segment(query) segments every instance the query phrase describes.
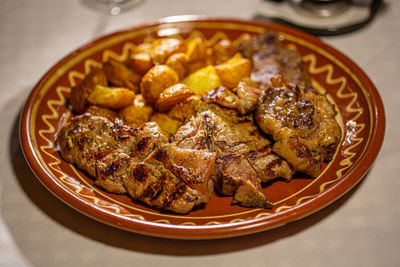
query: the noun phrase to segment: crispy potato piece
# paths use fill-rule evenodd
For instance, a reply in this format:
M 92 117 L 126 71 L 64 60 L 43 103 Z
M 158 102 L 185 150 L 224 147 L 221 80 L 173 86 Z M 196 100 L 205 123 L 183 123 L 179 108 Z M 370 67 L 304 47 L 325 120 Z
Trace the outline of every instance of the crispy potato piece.
M 186 85 L 181 83 L 178 83 L 167 88 L 163 91 L 162 91 L 157 100 L 155 104 L 155 108 L 160 111 L 166 111 L 173 107 L 177 103 L 181 102 L 194 94 L 193 90 Z
M 243 58 L 234 58 L 224 63 L 216 66 L 215 65 L 215 69 L 218 75 L 223 86 L 228 88 L 232 88 L 236 87 L 241 80 L 246 77 L 249 77 L 251 70 L 251 64 L 250 60 Z
M 128 62 L 128 63 L 132 68 L 134 71 L 141 75 L 143 75 L 151 69 L 154 65 L 151 58 L 150 53 L 146 52 L 143 52 L 139 53 L 132 54 L 129 61 Z
M 88 88 L 86 89 L 94 90 L 94 89 L 97 85 L 101 85 L 106 86 L 108 81 L 107 82 L 107 77 L 104 71 L 105 70 L 103 70 L 99 68 L 93 68 L 85 77 L 83 81 L 82 82 L 82 86 Z
M 172 55 L 167 59 L 166 64 L 166 65 L 172 68 L 178 75 L 180 79 L 184 79 L 182 78 L 186 75 L 187 61 L 185 54 L 183 53 L 177 53 Z
M 153 114 L 152 113 L 150 120 L 151 121 L 158 123 L 158 124 L 163 132 L 169 137 L 171 135 L 175 134 L 181 125 L 182 124 L 178 121 L 171 118 L 166 114 L 164 113 L 157 112 Z
M 141 92 L 144 98 L 147 103 L 152 104 L 156 102 L 161 92 L 166 88 L 179 82 L 179 77 L 177 73 L 171 68 L 166 65 L 157 65 L 152 68 L 143 76 L 142 81 L 140 85 Z
M 186 56 L 188 62 L 202 61 L 206 60 L 207 56 L 206 46 L 205 45 L 203 41 L 200 37 L 195 37 L 189 41 L 187 45 Z
M 149 121 L 150 117 L 153 112 L 153 108 L 144 101 L 143 96 L 140 94 L 135 96 L 135 98 L 132 104 L 125 107 L 119 110 L 119 116 L 124 119 L 124 120 L 128 125 L 135 126 L 139 126 L 144 123 Z
M 114 121 L 118 116 L 117 112 L 108 108 L 98 106 L 94 105 L 90 105 L 86 110 L 85 113 L 89 113 L 93 115 L 98 116 L 104 117 L 112 121 Z
M 231 41 L 226 39 L 223 39 L 214 44 L 212 48 L 212 60 L 213 64 L 217 64 L 215 65 L 221 64 L 229 60 L 237 51 L 237 47 L 233 45 Z
M 146 53 L 150 52 L 152 46 L 152 42 L 145 42 L 143 43 L 142 43 L 138 45 L 133 49 L 133 53 Z
M 141 82 L 141 76 L 139 75 L 122 63 L 114 60 L 109 60 L 103 64 L 103 69 L 106 75 L 109 82 L 116 86 L 123 87 L 127 88 L 137 93 L 139 88 L 137 85 Z
M 69 100 L 72 107 L 76 112 L 80 114 L 84 112 L 88 106 L 87 98 L 94 89 L 96 85 L 100 85 L 107 86 L 107 78 L 103 70 L 98 68 L 93 68 L 85 77 L 82 82 L 83 83 L 72 88 L 70 98 Z
M 232 57 L 231 60 L 244 58 L 242 54 L 239 52 L 235 53 Z
M 209 65 L 207 62 L 203 61 L 199 61 L 195 62 L 192 62 L 187 64 L 187 68 L 186 73 L 188 75 L 193 73 Z
M 132 103 L 135 97 L 134 93 L 128 89 L 124 88 L 111 88 L 99 85 L 98 84 L 88 97 L 87 99 L 89 103 L 107 108 L 118 109 L 128 105 Z
M 180 40 L 176 38 L 161 38 L 154 40 L 152 43 L 151 51 L 150 53 L 152 61 L 155 64 L 164 64 L 168 57 L 173 54 L 186 51 L 186 47 L 184 43 Z
M 210 90 L 217 87 L 222 85 L 219 77 L 214 66 L 210 65 L 195 72 L 186 77 L 182 82 L 183 83 L 190 87 L 195 93 L 195 94 L 200 96 L 205 94 Z
M 84 112 L 88 105 L 87 101 L 86 100 L 86 94 L 87 94 L 82 86 L 83 85 L 78 85 L 71 88 L 71 92 L 70 96 L 69 101 L 74 111 L 75 111 L 80 114 Z

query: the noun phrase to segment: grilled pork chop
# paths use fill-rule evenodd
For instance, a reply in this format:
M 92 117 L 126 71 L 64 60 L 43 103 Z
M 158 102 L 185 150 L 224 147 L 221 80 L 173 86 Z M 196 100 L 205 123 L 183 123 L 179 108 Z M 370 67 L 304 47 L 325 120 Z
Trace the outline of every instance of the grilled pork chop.
M 209 103 L 215 103 L 223 107 L 236 110 L 242 115 L 247 114 L 253 111 L 256 107 L 258 100 L 261 95 L 263 91 L 258 85 L 249 79 L 245 79 L 239 83 L 237 87 L 232 89 L 232 91 L 222 86 L 215 88 L 211 90 L 204 96 L 200 99 Z
M 270 141 L 262 136 L 254 124 L 251 116 L 240 116 L 235 110 L 223 108 L 215 104 L 204 104 L 201 109 L 188 123 L 181 127 L 171 140 L 180 147 L 212 151 L 217 153 L 215 164 L 216 172 L 213 178 L 216 187 L 219 193 L 223 195 L 233 195 L 233 202 L 238 203 L 244 206 L 253 207 L 270 208 L 271 204 L 267 199 L 262 191 L 261 183 L 279 177 L 290 179 L 294 172 L 287 162 L 272 153 Z
M 61 156 L 67 161 L 75 164 L 95 178 L 95 184 L 113 193 L 128 193 L 135 199 L 157 208 L 169 210 L 179 213 L 187 213 L 195 206 L 208 201 L 212 191 L 212 182 L 210 177 L 214 170 L 215 153 L 186 149 L 179 149 L 173 144 L 169 144 L 156 123 L 146 123 L 141 128 L 127 127 L 117 120 L 112 122 L 102 117 L 85 114 L 72 118 L 68 124 L 63 127 L 58 135 L 56 143 L 59 147 Z
M 285 80 L 299 85 L 306 88 L 311 88 L 311 81 L 300 55 L 298 51 L 290 49 L 284 46 L 282 37 L 275 32 L 271 31 L 264 31 L 262 34 L 253 36 L 248 36 L 239 43 L 238 47 L 244 56 L 252 60 L 252 71 L 251 76 L 252 80 L 262 85 L 269 86 L 271 83 L 271 78 L 276 75 L 282 75 Z
M 275 141 L 273 148 L 275 152 L 287 160 L 297 171 L 304 172 L 314 177 L 320 173 L 322 162 L 330 160 L 341 137 L 341 131 L 339 126 L 335 119 L 336 112 L 325 96 L 319 94 L 312 89 L 308 89 L 292 84 L 286 83 L 280 75 L 272 78 L 271 86 L 264 93 L 257 108 L 255 117 L 258 124 L 264 132 L 271 135 Z

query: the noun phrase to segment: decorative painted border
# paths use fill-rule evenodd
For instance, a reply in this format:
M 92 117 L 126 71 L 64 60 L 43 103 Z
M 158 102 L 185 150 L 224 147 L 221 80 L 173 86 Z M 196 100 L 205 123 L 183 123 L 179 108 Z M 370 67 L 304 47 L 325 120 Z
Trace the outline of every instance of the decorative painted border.
M 52 99 L 47 101 L 47 106 L 51 112 L 50 114 L 42 114 L 41 119 L 48 128 L 38 130 L 39 136 L 46 141 L 47 145 L 42 146 L 38 149 L 55 160 L 48 163 L 42 161 L 42 163 L 47 164 L 50 169 L 55 172 L 61 174 L 60 178 L 53 174 L 66 189 L 78 195 L 90 203 L 119 215 L 130 217 L 141 220 L 146 220 L 141 214 L 133 214 L 120 206 L 90 195 L 93 191 L 93 187 L 89 189 L 70 177 L 57 167 L 61 162 L 59 158 L 53 156 L 50 151 L 54 150 L 53 141 L 46 138 L 46 134 L 55 134 L 56 128 L 48 121 L 61 118 L 56 107 L 65 104 L 65 95 L 69 93 L 70 89 L 66 87 L 58 86 L 56 89 L 58 99 Z M 255 218 L 260 218 L 292 208 L 324 192 L 327 186 L 337 181 L 343 177 L 343 173 L 353 164 L 352 160 L 355 155 L 351 150 L 362 143 L 363 139 L 355 137 L 365 128 L 365 124 L 356 122 L 363 110 L 353 106 L 357 102 L 358 94 L 354 92 L 345 92 L 347 81 L 344 75 L 333 79 L 334 69 L 333 65 L 329 64 L 317 68 L 317 60 L 315 54 L 308 54 L 303 57 L 304 62 L 310 62 L 309 68 L 310 74 L 317 74 L 326 73 L 325 82 L 331 85 L 339 85 L 339 89 L 336 93 L 337 98 L 348 99 L 349 103 L 346 107 L 346 111 L 350 113 L 354 113 L 353 121 L 355 131 L 348 137 L 354 144 L 346 149 L 344 153 L 347 157 L 339 163 L 343 167 L 336 172 L 336 176 L 333 180 L 326 182 L 320 186 L 319 193 L 309 196 L 305 196 L 298 199 L 295 205 L 289 206 L 280 206 L 273 212 L 262 212 L 256 215 Z M 105 61 L 111 58 L 122 61 L 127 58 L 131 50 L 135 48 L 134 44 L 128 42 L 124 44 L 121 55 L 109 50 L 104 50 L 102 59 Z M 73 70 L 68 73 L 68 79 L 71 87 L 77 84 L 79 80 L 82 80 L 85 74 Z M 85 73 L 89 72 L 91 68 L 100 66 L 102 64 L 91 59 L 85 59 L 84 66 Z M 212 44 L 221 39 L 227 39 L 226 33 L 218 32 L 206 41 Z M 193 31 L 188 38 L 189 39 L 198 36 L 205 39 L 204 35 L 198 31 Z M 224 224 L 227 222 L 209 221 L 203 225 L 213 225 Z M 162 219 L 151 222 L 172 224 L 169 220 Z M 227 223 L 232 223 L 246 221 L 246 219 L 236 218 Z M 202 217 L 178 216 L 176 217 L 189 219 L 191 218 L 202 219 Z M 189 221 L 179 224 L 182 225 L 197 225 L 196 223 Z M 290 35 L 284 34 L 285 38 Z M 291 39 L 298 37 L 291 36 Z M 82 182 L 85 179 L 80 178 Z M 34 116 L 31 120 L 35 120 Z

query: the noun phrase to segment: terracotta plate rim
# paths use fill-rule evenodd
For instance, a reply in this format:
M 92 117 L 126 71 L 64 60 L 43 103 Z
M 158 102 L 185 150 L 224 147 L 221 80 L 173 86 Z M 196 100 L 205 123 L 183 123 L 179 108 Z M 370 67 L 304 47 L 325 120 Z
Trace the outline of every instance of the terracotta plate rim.
M 371 80 L 355 63 L 342 53 L 313 36 L 301 32 L 284 26 L 256 21 L 228 18 L 187 15 L 162 18 L 157 21 L 143 24 L 105 35 L 82 46 L 59 61 L 42 77 L 31 92 L 26 102 L 20 118 L 20 140 L 25 157 L 33 172 L 46 188 L 66 204 L 89 217 L 112 226 L 137 233 L 153 236 L 178 239 L 203 239 L 224 238 L 245 235 L 271 229 L 302 218 L 319 210 L 336 200 L 346 193 L 364 177 L 371 167 L 379 152 L 382 145 L 385 133 L 385 117 L 383 104 L 380 95 Z M 268 216 L 235 223 L 229 223 L 217 225 L 177 225 L 158 223 L 125 217 L 105 210 L 84 201 L 61 186 L 41 164 L 37 157 L 30 132 L 31 110 L 33 106 L 35 97 L 40 89 L 50 76 L 56 72 L 58 67 L 86 48 L 112 36 L 137 29 L 168 23 L 191 22 L 203 22 L 208 22 L 212 21 L 253 25 L 300 36 L 310 42 L 339 57 L 346 66 L 350 67 L 352 71 L 362 82 L 367 90 L 368 97 L 371 103 L 372 111 L 372 127 L 371 137 L 362 156 L 354 164 L 351 170 L 339 181 L 321 194 L 294 207 Z

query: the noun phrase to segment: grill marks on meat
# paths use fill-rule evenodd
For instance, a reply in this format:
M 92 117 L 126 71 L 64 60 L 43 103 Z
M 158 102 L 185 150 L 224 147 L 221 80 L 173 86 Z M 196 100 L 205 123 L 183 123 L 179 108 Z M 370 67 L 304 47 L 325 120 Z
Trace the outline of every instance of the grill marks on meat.
M 215 185 L 219 193 L 226 195 L 234 195 L 233 203 L 239 203 L 244 206 L 255 207 L 270 208 L 271 206 L 262 191 L 261 183 L 278 177 L 291 178 L 293 171 L 286 161 L 271 153 L 270 141 L 262 136 L 253 122 L 251 116 L 243 117 L 233 110 L 222 108 L 214 104 L 205 104 L 195 117 L 194 117 L 185 125 L 181 127 L 172 139 L 179 147 L 198 149 L 207 149 L 217 153 L 215 164 L 216 169 L 216 173 L 213 177 Z
M 164 144 L 154 150 L 143 162 L 133 164 L 127 176 L 123 180 L 129 194 L 135 199 L 140 200 L 151 206 L 161 209 L 165 209 L 180 213 L 187 213 L 197 205 L 208 202 L 213 188 L 213 184 L 210 177 L 214 170 L 215 154 L 203 151 L 181 149 L 172 144 Z
M 61 155 L 67 162 L 74 163 L 81 169 L 86 171 L 96 179 L 94 183 L 112 193 L 128 193 L 135 199 L 157 208 L 169 210 L 179 213 L 188 213 L 194 206 L 207 202 L 211 195 L 213 186 L 211 176 L 214 171 L 215 154 L 205 151 L 177 148 L 174 144 L 169 144 L 156 123 L 146 123 L 141 128 L 127 127 L 119 121 L 112 122 L 102 117 L 92 116 L 88 114 L 73 117 L 70 122 L 61 129 L 56 141 L 59 146 Z
M 63 127 L 58 135 L 56 142 L 59 146 L 62 157 L 67 161 L 71 163 L 75 163 L 79 168 L 88 172 L 91 176 L 96 177 L 95 183 L 108 191 L 118 193 L 125 193 L 126 191 L 118 174 L 123 173 L 123 169 L 120 165 L 126 165 L 127 157 L 133 158 L 137 161 L 141 161 L 150 154 L 158 143 L 167 142 L 167 138 L 161 134 L 161 131 L 156 123 L 146 123 L 141 128 L 128 127 L 124 126 L 121 121 L 117 120 L 113 123 L 103 117 L 99 117 L 88 114 L 84 114 L 71 119 L 69 123 Z M 144 138 L 149 138 L 145 145 L 141 144 Z
M 236 88 L 217 87 L 200 99 L 180 103 L 170 110 L 169 115 L 185 124 L 178 131 L 168 142 L 156 123 L 146 123 L 141 128 L 127 127 L 118 120 L 112 122 L 104 118 L 86 114 L 72 118 L 70 122 L 61 129 L 56 141 L 59 147 L 61 156 L 67 161 L 75 164 L 95 178 L 95 183 L 108 191 L 116 193 L 128 193 L 133 199 L 141 201 L 150 206 L 185 214 L 196 206 L 209 201 L 213 187 L 213 181 L 218 192 L 224 195 L 233 195 L 233 202 L 249 207 L 272 208 L 262 190 L 261 183 L 279 177 L 290 180 L 295 171 L 305 172 L 311 176 L 317 176 L 320 172 L 322 162 L 331 158 L 341 137 L 341 130 L 334 118 L 337 113 L 325 97 L 312 90 L 310 79 L 299 53 L 284 46 L 279 35 L 269 30 L 260 35 L 246 38 L 239 43 L 239 49 L 244 55 L 252 60 L 253 68 L 250 79 L 241 81 Z M 272 147 L 270 141 L 262 135 L 253 121 L 253 117 L 263 132 L 272 136 L 275 142 Z M 100 110 L 91 110 L 92 114 L 101 114 Z
M 96 162 L 96 170 L 97 172 L 95 184 L 105 189 L 110 192 L 117 193 L 127 193 L 122 181 L 127 176 L 126 170 L 133 162 L 132 158 L 128 155 L 124 153 L 113 153 L 115 154 L 110 154 L 97 161 Z
M 270 31 L 265 31 L 264 33 L 250 37 L 244 38 L 239 45 L 239 49 L 243 54 L 245 56 L 252 60 L 253 68 L 251 75 L 252 80 L 266 86 L 271 85 L 271 78 L 277 75 L 282 75 L 285 80 L 292 82 L 306 88 L 311 88 L 311 82 L 310 78 L 299 53 L 284 46 L 282 39 L 277 33 Z
M 264 132 L 271 135 L 275 141 L 273 150 L 289 162 L 297 171 L 304 172 L 314 177 L 320 173 L 322 162 L 330 159 L 334 152 L 341 137 L 341 130 L 335 119 L 336 112 L 325 96 L 319 94 L 313 90 L 309 76 L 299 53 L 284 46 L 282 39 L 277 33 L 266 30 L 263 34 L 246 38 L 239 44 L 239 50 L 247 57 L 252 59 L 253 66 L 251 78 L 260 84 L 260 88 L 265 89 L 258 103 L 255 117 L 258 124 Z
M 263 89 L 260 89 L 257 84 L 249 80 L 244 80 L 239 83 L 237 87 L 232 89 L 232 91 L 224 87 L 217 87 L 211 90 L 204 96 L 200 99 L 209 103 L 215 103 L 223 107 L 237 110 L 240 114 L 244 115 L 249 113 L 255 110 L 259 97 L 262 95 Z
M 272 79 L 271 87 L 266 90 L 263 95 L 258 106 L 255 117 L 258 124 L 264 132 L 271 135 L 275 141 L 273 148 L 275 152 L 282 156 L 298 171 L 304 172 L 314 177 L 320 173 L 322 162 L 330 159 L 334 152 L 341 137 L 341 131 L 339 126 L 335 119 L 336 112 L 333 107 L 324 96 L 317 93 L 312 90 L 308 90 L 293 84 L 289 84 L 284 81 L 280 75 Z

